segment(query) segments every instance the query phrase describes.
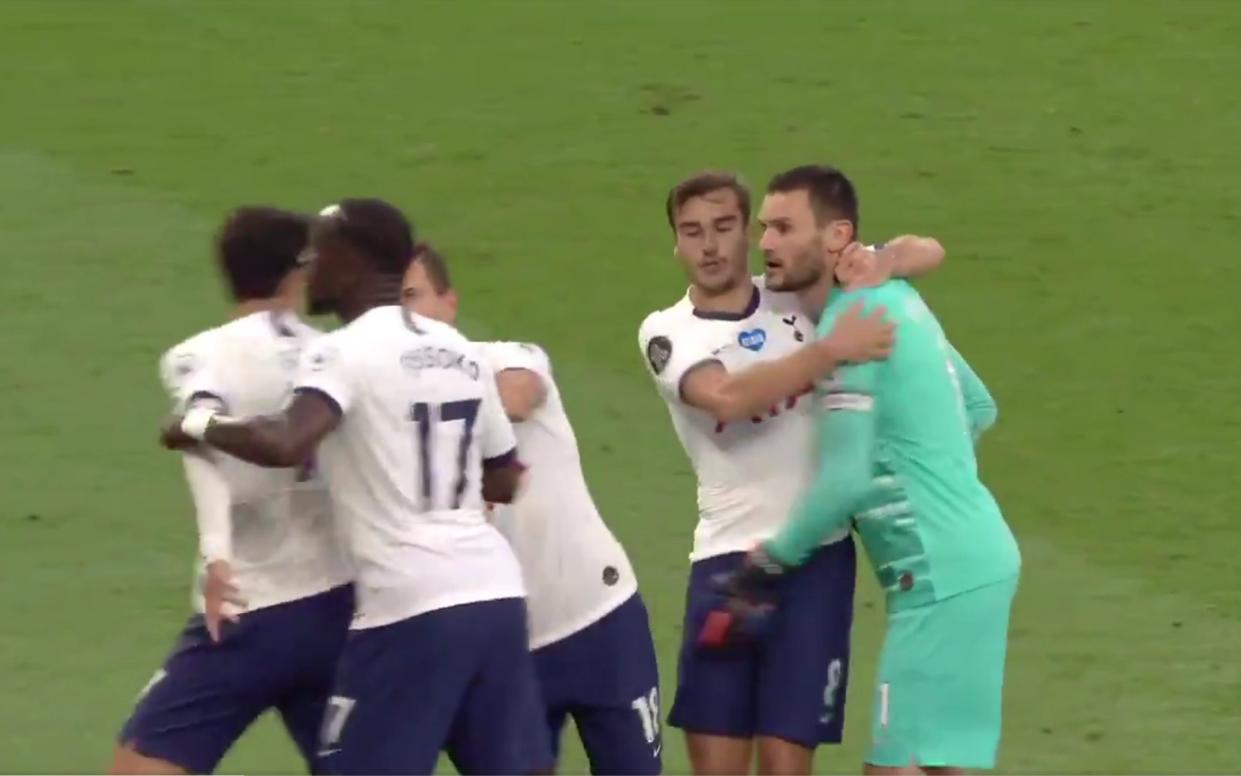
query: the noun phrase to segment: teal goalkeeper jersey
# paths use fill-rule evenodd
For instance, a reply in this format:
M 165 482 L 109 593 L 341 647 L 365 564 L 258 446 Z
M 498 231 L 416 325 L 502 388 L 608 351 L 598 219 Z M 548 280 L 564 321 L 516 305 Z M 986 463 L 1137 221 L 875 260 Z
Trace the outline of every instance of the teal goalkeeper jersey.
M 934 315 L 911 285 L 894 279 L 878 287 L 832 294 L 819 326 L 820 337 L 830 330 L 840 315 L 860 301 L 869 309 L 881 304 L 896 327 L 896 344 L 888 360 L 841 367 L 817 388 L 821 417 L 821 440 L 835 449 L 821 449 L 820 487 L 812 487 L 791 521 L 769 545 L 777 558 L 798 563 L 812 549 L 817 534 L 851 518 L 886 596 L 889 611 L 923 605 L 1015 576 L 1021 567 L 1019 549 L 995 499 L 979 478 L 973 441 L 994 418 L 994 405 L 981 381 L 950 344 Z M 857 473 L 851 488 L 831 479 L 833 467 Z

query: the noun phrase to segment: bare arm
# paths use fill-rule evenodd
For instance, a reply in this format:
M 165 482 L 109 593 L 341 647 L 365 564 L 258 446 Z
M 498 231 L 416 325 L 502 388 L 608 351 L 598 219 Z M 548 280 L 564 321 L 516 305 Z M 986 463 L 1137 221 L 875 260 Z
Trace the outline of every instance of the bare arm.
M 265 467 L 282 468 L 298 466 L 308 460 L 321 440 L 339 424 L 340 412 L 336 404 L 324 394 L 317 391 L 299 391 L 283 413 L 241 421 L 217 414 L 207 422 L 200 438 L 207 444 L 240 459 Z M 183 427 L 188 415 L 184 418 L 176 415 L 164 431 L 163 442 L 166 447 L 181 449 L 192 447 L 198 440 Z
M 805 392 L 822 373 L 830 370 L 835 362 L 832 356 L 817 352 L 813 344 L 785 357 L 755 366 L 738 373 L 729 373 L 719 361 L 706 362 L 687 373 L 682 381 L 681 394 L 686 403 L 710 414 L 720 423 L 730 423 L 764 413 L 772 406 L 784 401 L 788 397 Z
M 803 393 L 818 379 L 842 364 L 885 358 L 892 345 L 892 326 L 883 321 L 884 307 L 877 307 L 870 314 L 862 315 L 862 305 L 858 304 L 841 316 L 827 335 L 782 358 L 761 363 L 736 373 L 729 373 L 719 361 L 708 361 L 686 373 L 681 383 L 681 395 L 685 402 L 711 414 L 720 422 L 729 423 L 760 414 L 791 396 Z
M 903 278 L 914 278 L 924 276 L 942 265 L 946 254 L 944 248 L 935 238 L 910 235 L 902 235 L 888 241 L 880 253 L 883 263 L 891 267 L 891 276 Z
M 511 504 L 516 496 L 522 475 L 526 467 L 513 455 L 500 462 L 484 462 L 482 486 L 484 502 L 494 504 Z
M 546 397 L 546 389 L 541 378 L 533 370 L 522 368 L 506 368 L 496 374 L 496 381 L 502 405 L 506 415 L 513 422 L 523 422 L 541 406 Z

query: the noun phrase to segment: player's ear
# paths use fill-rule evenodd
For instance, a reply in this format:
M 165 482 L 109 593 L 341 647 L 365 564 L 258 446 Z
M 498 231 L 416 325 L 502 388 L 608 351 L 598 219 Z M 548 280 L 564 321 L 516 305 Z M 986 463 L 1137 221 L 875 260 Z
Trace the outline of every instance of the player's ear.
M 854 241 L 854 227 L 850 221 L 839 219 L 831 222 L 827 227 L 824 244 L 827 250 L 834 254 L 839 254 Z

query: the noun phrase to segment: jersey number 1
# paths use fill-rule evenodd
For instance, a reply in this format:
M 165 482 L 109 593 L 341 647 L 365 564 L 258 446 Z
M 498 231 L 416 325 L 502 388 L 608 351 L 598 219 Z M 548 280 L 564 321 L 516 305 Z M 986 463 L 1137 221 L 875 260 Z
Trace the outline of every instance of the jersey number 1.
M 481 403 L 480 399 L 469 399 L 438 404 L 418 403 L 411 405 L 409 419 L 416 424 L 416 435 L 420 465 L 420 485 L 419 490 L 424 512 L 439 508 L 448 509 L 459 509 L 466 486 L 468 456 L 473 437 L 473 431 Z M 447 505 L 440 507 L 434 503 L 433 482 L 434 428 L 436 424 L 451 421 L 464 421 L 464 427 L 456 453 L 456 476 Z

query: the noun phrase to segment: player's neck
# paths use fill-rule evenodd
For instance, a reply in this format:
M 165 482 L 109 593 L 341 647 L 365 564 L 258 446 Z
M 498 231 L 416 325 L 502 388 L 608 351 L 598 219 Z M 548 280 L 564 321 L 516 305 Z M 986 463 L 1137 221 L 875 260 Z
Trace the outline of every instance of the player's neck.
M 263 299 L 252 299 L 239 302 L 232 311 L 231 320 L 237 320 L 257 313 L 268 312 L 286 313 L 294 310 L 285 300 L 278 297 Z
M 376 307 L 400 305 L 401 299 L 402 276 L 390 277 L 380 276 L 363 283 L 351 297 L 342 301 L 337 312 L 342 321 L 346 323 L 350 322 Z
M 800 305 L 803 311 L 816 325 L 821 318 L 829 297 L 835 285 L 834 272 L 825 272 L 816 283 L 797 292 Z
M 696 311 L 706 313 L 720 313 L 739 314 L 746 310 L 752 300 L 755 290 L 754 284 L 748 276 L 734 287 L 716 294 L 707 293 L 697 286 L 690 286 L 689 297 L 691 303 Z

